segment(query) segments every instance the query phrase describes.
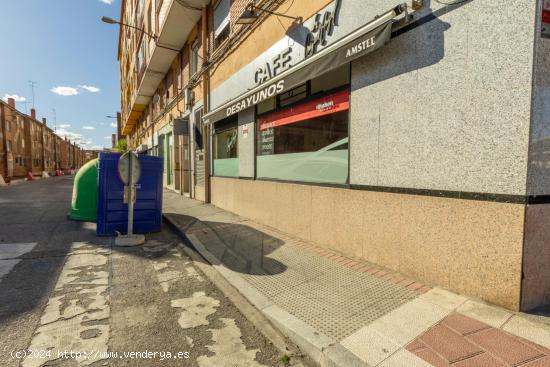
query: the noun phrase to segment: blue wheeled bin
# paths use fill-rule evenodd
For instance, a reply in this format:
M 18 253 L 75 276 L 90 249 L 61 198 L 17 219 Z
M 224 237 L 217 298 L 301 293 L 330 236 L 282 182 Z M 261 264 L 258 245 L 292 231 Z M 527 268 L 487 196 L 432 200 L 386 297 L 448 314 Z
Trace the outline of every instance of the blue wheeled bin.
M 107 236 L 115 235 L 117 231 L 123 234 L 127 234 L 128 205 L 123 202 L 124 185 L 118 175 L 118 161 L 121 155 L 117 153 L 99 153 L 98 182 L 97 223 L 96 235 Z M 133 232 L 141 234 L 161 231 L 162 222 L 163 160 L 159 157 L 140 155 L 139 160 L 141 164 L 141 176 L 136 185 L 136 201 L 134 207 L 134 221 Z

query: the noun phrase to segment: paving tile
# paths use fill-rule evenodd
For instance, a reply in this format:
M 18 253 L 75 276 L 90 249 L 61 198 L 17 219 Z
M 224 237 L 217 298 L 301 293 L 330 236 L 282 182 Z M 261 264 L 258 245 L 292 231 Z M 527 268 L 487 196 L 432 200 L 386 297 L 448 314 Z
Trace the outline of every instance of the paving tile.
M 500 328 L 512 317 L 512 313 L 503 309 L 472 300 L 468 300 L 458 307 L 456 311 L 460 313 L 485 323 L 496 328 Z
M 406 287 L 412 290 L 414 290 L 422 288 L 424 285 L 424 284 L 417 282 L 415 282 L 411 284 Z
M 405 350 L 401 349 L 382 362 L 382 363 L 376 367 L 433 367 L 433 366 L 414 354 Z
M 465 302 L 467 301 L 467 297 L 436 287 L 429 291 L 419 297 L 424 300 L 439 306 L 450 310 L 454 310 Z M 423 284 L 421 288 L 425 286 Z
M 471 357 L 482 352 L 480 348 L 467 340 L 444 325 L 440 324 L 429 330 L 419 338 L 423 343 L 451 363 Z
M 526 339 L 522 338 L 520 338 L 521 341 L 526 344 L 538 350 L 542 353 L 548 356 L 550 356 L 550 349 L 544 347 L 539 344 L 534 343 Z
M 544 357 L 521 365 L 521 367 L 550 367 L 550 357 Z
M 488 353 L 484 353 L 477 355 L 467 359 L 457 362 L 452 365 L 454 367 L 509 367 L 504 363 L 497 359 Z
M 448 362 L 444 359 L 442 358 L 432 350 L 428 348 L 417 351 L 417 352 L 413 353 L 416 355 L 420 358 L 431 364 L 432 366 L 437 367 L 448 367 L 450 366 Z
M 415 339 L 415 340 L 408 344 L 405 349 L 411 352 L 421 349 L 427 348 L 426 347 L 426 345 L 418 339 Z
M 443 324 L 457 332 L 462 335 L 466 335 L 471 334 L 478 331 L 490 328 L 490 326 L 486 324 L 476 320 L 457 313 L 453 313 L 443 320 Z
M 466 338 L 477 344 L 477 345 L 508 363 L 514 366 L 543 356 L 541 352 L 519 341 L 516 337 L 497 329 L 491 328 L 466 336 Z
M 342 346 L 346 348 L 370 365 L 375 366 L 387 358 L 399 349 L 399 346 L 375 330 L 367 326 L 354 333 L 340 342 Z
M 416 282 L 414 280 L 405 278 L 404 280 L 396 284 L 404 287 L 406 287 Z
M 417 290 L 418 292 L 422 294 L 426 293 L 431 290 L 432 290 L 432 288 L 427 286 L 425 286 Z
M 390 280 L 390 282 L 397 284 L 402 281 L 406 279 L 400 275 L 394 275 Z
M 363 264 L 362 266 L 356 269 L 359 272 L 366 272 L 371 269 L 372 269 L 372 266 L 369 264 Z
M 449 314 L 447 310 L 422 300 L 415 298 L 371 323 L 369 326 L 377 330 L 401 346 L 405 346 Z
M 515 315 L 504 325 L 503 330 L 515 335 L 523 338 L 547 348 L 550 348 L 550 326 L 546 326 L 539 324 L 534 323 L 520 316 Z

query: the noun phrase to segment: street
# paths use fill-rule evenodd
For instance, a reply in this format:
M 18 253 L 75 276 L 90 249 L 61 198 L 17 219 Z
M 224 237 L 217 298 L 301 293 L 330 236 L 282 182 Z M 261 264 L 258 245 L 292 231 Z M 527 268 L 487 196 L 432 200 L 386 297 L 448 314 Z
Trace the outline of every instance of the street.
M 113 237 L 95 237 L 95 223 L 69 221 L 66 216 L 70 206 L 72 177 L 62 177 L 22 184 L 0 189 L 0 332 L 0 365 L 5 366 L 209 366 L 277 366 L 286 358 L 257 330 L 201 271 L 181 248 L 179 238 L 166 226 L 161 233 L 149 235 L 144 246 L 137 248 L 113 248 Z

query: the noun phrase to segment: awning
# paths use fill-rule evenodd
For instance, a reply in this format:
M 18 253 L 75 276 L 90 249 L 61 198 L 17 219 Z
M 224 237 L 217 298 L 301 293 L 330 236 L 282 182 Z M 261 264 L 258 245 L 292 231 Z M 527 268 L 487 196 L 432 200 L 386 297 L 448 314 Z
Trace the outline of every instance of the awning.
M 372 21 L 331 45 L 323 49 L 313 56 L 302 61 L 291 68 L 261 85 L 213 110 L 202 117 L 205 124 L 213 123 L 247 109 L 261 102 L 290 89 L 306 81 L 314 78 L 370 53 L 385 45 L 391 38 L 393 20 L 406 10 L 406 4 L 402 4 L 377 17 Z

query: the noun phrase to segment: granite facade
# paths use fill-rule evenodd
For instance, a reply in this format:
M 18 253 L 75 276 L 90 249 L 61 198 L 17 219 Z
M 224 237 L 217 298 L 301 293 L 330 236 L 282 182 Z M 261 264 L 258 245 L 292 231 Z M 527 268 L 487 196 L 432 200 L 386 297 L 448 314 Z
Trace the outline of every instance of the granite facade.
M 487 1 L 472 1 L 446 8 L 432 0 L 425 12 L 433 12 L 435 19 L 395 38 L 386 47 L 352 64 L 351 155 L 351 184 L 521 195 L 526 194 L 527 156 L 530 123 L 535 1 L 511 0 L 506 6 L 492 5 Z M 387 1 L 380 1 L 375 4 L 364 4 L 368 12 L 376 12 Z

